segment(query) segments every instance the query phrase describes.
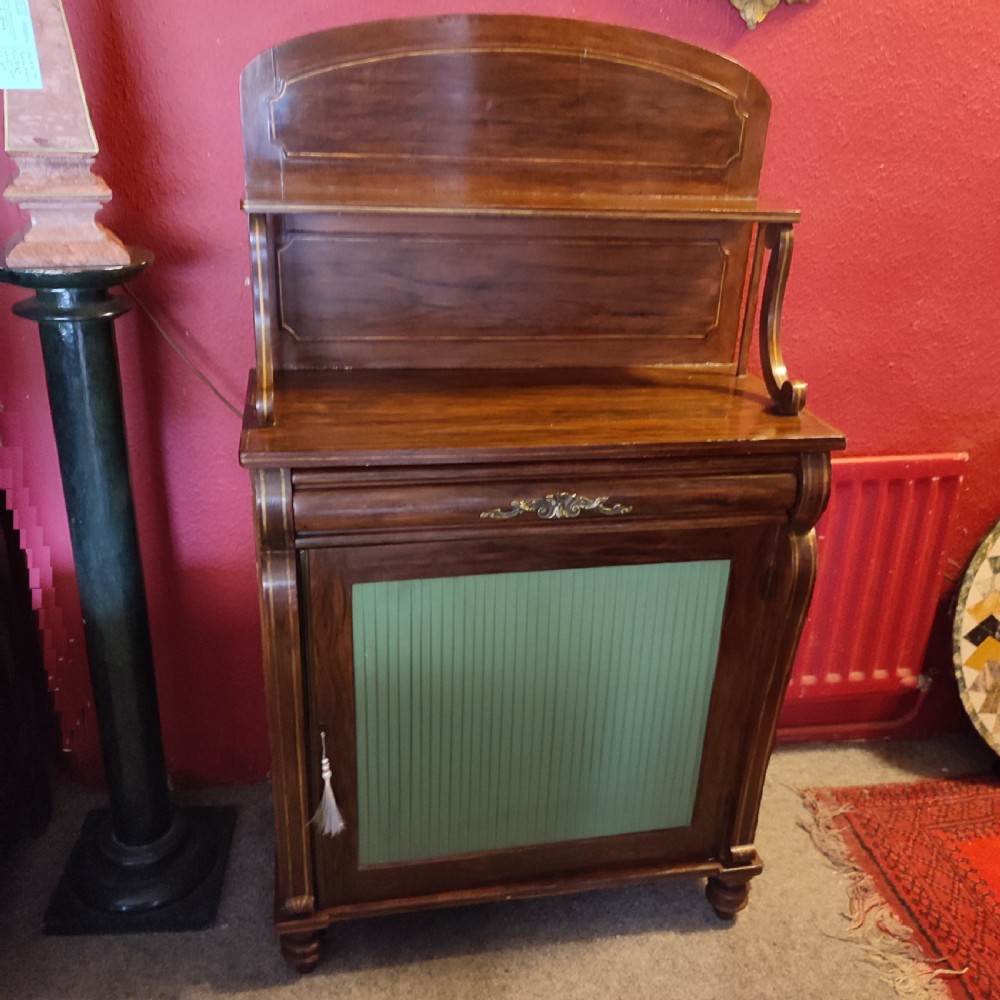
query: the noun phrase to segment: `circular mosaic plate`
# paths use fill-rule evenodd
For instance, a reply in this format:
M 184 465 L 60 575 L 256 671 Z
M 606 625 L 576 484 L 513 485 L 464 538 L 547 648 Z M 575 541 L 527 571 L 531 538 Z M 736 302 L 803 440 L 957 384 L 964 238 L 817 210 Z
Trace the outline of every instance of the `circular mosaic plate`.
M 973 557 L 962 583 L 955 615 L 954 632 L 954 664 L 960 693 L 965 709 L 981 734 L 996 753 L 1000 754 L 1000 521 L 982 542 Z

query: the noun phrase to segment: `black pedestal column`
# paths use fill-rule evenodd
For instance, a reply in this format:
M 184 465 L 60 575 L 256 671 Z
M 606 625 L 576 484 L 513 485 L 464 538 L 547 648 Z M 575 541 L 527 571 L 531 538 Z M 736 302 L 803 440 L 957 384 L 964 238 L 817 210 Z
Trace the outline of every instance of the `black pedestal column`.
M 89 813 L 45 917 L 45 931 L 56 934 L 198 929 L 212 924 L 222 882 L 234 818 L 232 806 L 177 810 L 170 801 L 162 743 L 146 604 L 130 483 L 113 321 L 130 307 L 123 297 L 110 295 L 110 288 L 124 284 L 147 266 L 152 255 L 134 250 L 129 265 L 70 269 L 0 269 L 0 280 L 36 291 L 34 297 L 17 303 L 13 312 L 38 324 L 72 542 L 96 712 L 109 793 L 109 808 Z

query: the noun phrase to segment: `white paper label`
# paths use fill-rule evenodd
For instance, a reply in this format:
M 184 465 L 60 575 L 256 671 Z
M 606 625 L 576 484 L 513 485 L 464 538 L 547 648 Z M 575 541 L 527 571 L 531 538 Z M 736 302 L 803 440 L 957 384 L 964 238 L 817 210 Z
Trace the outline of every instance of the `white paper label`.
M 42 88 L 37 46 L 31 18 L 29 0 L 0 0 L 0 90 L 37 90 Z

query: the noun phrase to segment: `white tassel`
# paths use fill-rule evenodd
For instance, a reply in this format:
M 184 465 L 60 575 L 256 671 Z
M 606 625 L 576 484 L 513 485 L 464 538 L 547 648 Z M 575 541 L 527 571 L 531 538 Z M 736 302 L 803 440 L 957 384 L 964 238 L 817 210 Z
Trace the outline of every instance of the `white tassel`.
M 332 776 L 332 769 L 327 753 L 325 735 L 325 731 L 320 729 L 322 747 L 321 772 L 323 783 L 323 790 L 319 807 L 310 822 L 317 824 L 321 833 L 333 837 L 341 833 L 346 826 L 336 801 L 331 784 Z

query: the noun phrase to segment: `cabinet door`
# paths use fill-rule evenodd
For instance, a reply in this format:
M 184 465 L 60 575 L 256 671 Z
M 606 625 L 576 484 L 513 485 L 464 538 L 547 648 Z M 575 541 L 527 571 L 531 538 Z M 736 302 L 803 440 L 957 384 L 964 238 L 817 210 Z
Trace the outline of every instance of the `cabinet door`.
M 303 554 L 307 596 L 306 624 L 312 738 L 325 728 L 345 832 L 336 838 L 314 835 L 319 904 L 328 907 L 368 900 L 393 899 L 591 870 L 705 862 L 726 848 L 727 821 L 741 781 L 741 746 L 763 692 L 755 673 L 763 644 L 761 596 L 775 529 L 771 525 L 681 532 L 595 527 L 583 532 L 556 527 L 457 540 L 315 549 Z

